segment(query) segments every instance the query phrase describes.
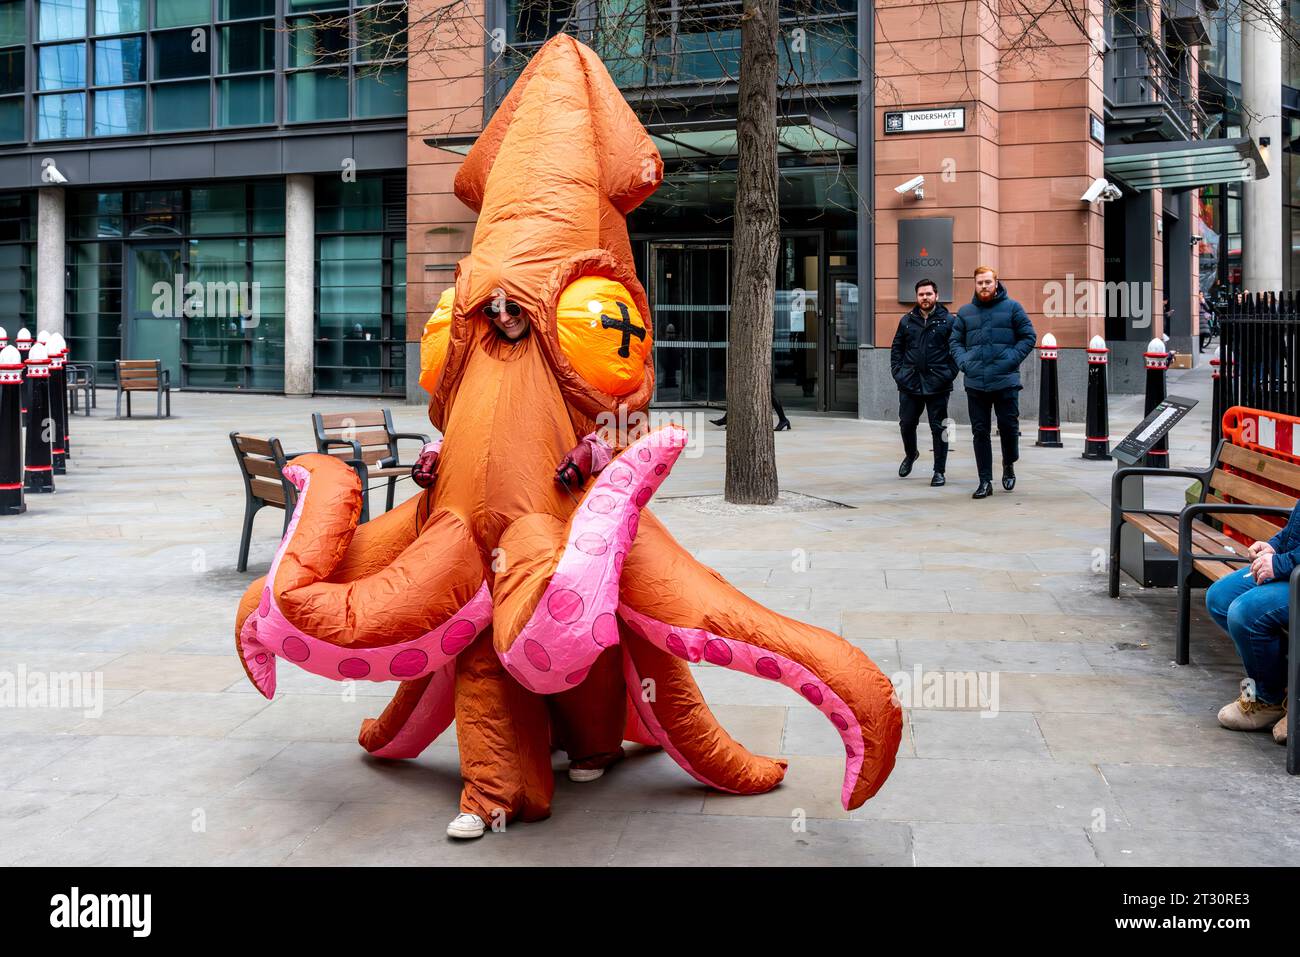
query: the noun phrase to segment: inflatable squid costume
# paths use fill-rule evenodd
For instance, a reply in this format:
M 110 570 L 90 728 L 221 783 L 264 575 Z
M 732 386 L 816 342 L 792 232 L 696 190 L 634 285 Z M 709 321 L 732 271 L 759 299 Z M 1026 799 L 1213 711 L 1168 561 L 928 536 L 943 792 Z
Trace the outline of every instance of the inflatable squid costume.
M 688 663 L 703 662 L 783 684 L 824 714 L 842 736 L 847 762 L 841 797 L 845 808 L 856 808 L 877 792 L 894 766 L 902 715 L 890 682 L 862 651 L 830 632 L 783 617 L 749 599 L 683 549 L 645 506 L 669 472 L 687 437 L 678 426 L 643 432 L 571 491 L 556 480 L 557 465 L 604 421 L 644 410 L 654 390 L 647 300 L 635 272 L 624 218 L 659 185 L 663 166 L 657 150 L 592 50 L 562 34 L 538 51 L 468 155 L 454 183 L 457 196 L 479 214 L 472 246 L 424 331 L 421 381 L 432 395 L 429 417 L 442 434 L 435 480 L 425 492 L 360 527 L 361 490 L 357 474 L 340 460 L 316 453 L 295 458 L 284 471 L 299 491 L 295 513 L 266 577 L 252 584 L 238 608 L 235 643 L 251 682 L 268 698 L 274 694 L 279 659 L 329 678 L 401 682 L 385 712 L 361 725 L 360 744 L 379 758 L 415 758 L 455 719 L 463 781 L 461 810 L 488 820 L 545 818 L 555 786 L 550 753 L 558 747 L 586 767 L 602 767 L 621 757 L 623 740 L 661 746 L 691 776 L 713 789 L 742 794 L 764 793 L 783 780 L 786 762 L 749 753 L 719 725 L 701 696 Z M 522 339 L 503 339 L 488 317 L 501 304 L 531 324 Z

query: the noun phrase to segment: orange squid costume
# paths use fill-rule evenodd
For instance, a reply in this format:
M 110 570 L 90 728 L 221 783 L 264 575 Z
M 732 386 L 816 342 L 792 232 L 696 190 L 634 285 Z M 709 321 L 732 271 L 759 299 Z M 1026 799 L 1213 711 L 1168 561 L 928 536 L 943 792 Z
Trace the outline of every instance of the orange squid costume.
M 479 214 L 472 245 L 424 332 L 421 382 L 432 395 L 429 416 L 442 435 L 435 482 L 426 492 L 359 527 L 362 490 L 355 472 L 338 459 L 313 453 L 295 458 L 284 472 L 300 492 L 290 523 L 267 576 L 250 586 L 236 614 L 236 649 L 252 683 L 269 699 L 279 658 L 333 679 L 401 682 L 383 714 L 362 724 L 359 744 L 376 757 L 415 758 L 455 719 L 463 781 L 461 810 L 489 821 L 546 818 L 553 794 L 552 749 L 599 767 L 618 759 L 624 740 L 660 746 L 691 776 L 711 788 L 739 794 L 763 793 L 782 782 L 786 762 L 749 753 L 718 724 L 693 679 L 690 663 L 704 662 L 784 684 L 832 721 L 846 748 L 843 806 L 857 808 L 880 789 L 893 767 L 901 733 L 901 709 L 890 682 L 861 650 L 828 631 L 781 616 L 751 600 L 692 557 L 645 507 L 686 445 L 686 433 L 674 424 L 614 442 L 614 459 L 571 493 L 555 479 L 564 454 L 605 423 L 634 420 L 648 405 L 654 381 L 647 297 L 635 274 L 625 219 L 661 182 L 663 161 L 595 53 L 569 36 L 560 34 L 535 55 L 468 155 L 454 182 L 457 196 Z M 516 303 L 531 325 L 519 341 L 502 339 L 483 312 L 486 304 Z

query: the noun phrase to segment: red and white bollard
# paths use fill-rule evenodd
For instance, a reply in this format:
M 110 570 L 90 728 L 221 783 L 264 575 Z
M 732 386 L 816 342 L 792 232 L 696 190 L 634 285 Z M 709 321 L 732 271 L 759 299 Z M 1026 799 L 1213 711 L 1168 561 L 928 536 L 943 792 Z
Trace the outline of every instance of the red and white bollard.
M 1144 415 L 1148 415 L 1166 399 L 1166 372 L 1172 357 L 1168 352 L 1165 344 L 1161 339 L 1155 338 L 1150 341 L 1144 357 L 1146 372 L 1146 385 Z M 1148 467 L 1168 468 L 1168 439 L 1167 435 L 1160 438 L 1147 453 L 1144 464 Z
M 1110 460 L 1109 442 L 1107 378 L 1108 349 L 1104 340 L 1100 335 L 1095 335 L 1087 347 L 1088 376 L 1085 439 L 1083 458 L 1097 460 Z
M 25 327 L 16 332 L 15 345 L 20 354 L 20 358 L 25 365 L 30 350 L 34 343 L 31 333 Z M 25 377 L 21 393 L 21 409 L 25 426 L 31 402 L 31 384 Z
M 24 469 L 24 488 L 27 493 L 51 493 L 55 491 L 52 460 L 53 440 L 53 424 L 50 417 L 49 376 L 49 361 L 44 345 L 38 342 L 29 351 L 26 363 L 27 381 L 31 387 L 31 395 L 26 432 L 26 449 Z
M 16 515 L 24 512 L 22 434 L 21 395 L 23 380 L 23 362 L 16 346 L 6 345 L 0 349 L 0 515 Z
M 1039 350 L 1041 360 L 1040 391 L 1040 407 L 1037 446 L 1058 448 L 1063 446 L 1060 436 L 1058 357 L 1057 340 L 1051 332 L 1044 334 Z
M 67 353 L 66 344 L 61 334 L 56 332 L 49 335 L 45 343 L 50 361 L 50 414 L 54 430 L 54 440 L 52 454 L 54 475 L 67 475 L 66 413 L 67 405 L 66 375 L 64 366 Z

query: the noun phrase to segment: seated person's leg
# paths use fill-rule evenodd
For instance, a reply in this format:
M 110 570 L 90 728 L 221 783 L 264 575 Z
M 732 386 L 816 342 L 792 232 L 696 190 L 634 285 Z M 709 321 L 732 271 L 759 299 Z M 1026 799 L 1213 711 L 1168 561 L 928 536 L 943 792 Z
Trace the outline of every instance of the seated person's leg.
M 1285 646 L 1288 618 L 1288 586 L 1286 582 L 1271 581 L 1254 587 L 1240 595 L 1232 602 L 1227 615 L 1229 633 L 1237 647 L 1249 678 L 1254 681 L 1254 693 L 1256 700 L 1263 704 L 1281 706 L 1284 700 L 1286 687 Z
M 1205 597 L 1206 608 L 1213 619 L 1226 633 L 1228 629 L 1228 614 L 1229 608 L 1235 599 L 1255 587 L 1253 579 L 1249 577 L 1249 565 L 1213 583 L 1207 591 Z

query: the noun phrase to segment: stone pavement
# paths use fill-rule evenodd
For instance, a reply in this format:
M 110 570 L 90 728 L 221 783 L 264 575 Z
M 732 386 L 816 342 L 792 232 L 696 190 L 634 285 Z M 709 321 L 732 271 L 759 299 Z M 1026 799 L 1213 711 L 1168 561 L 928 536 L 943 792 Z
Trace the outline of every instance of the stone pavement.
M 278 537 L 279 514 L 260 515 L 249 574 L 234 571 L 243 496 L 227 432 L 279 435 L 291 452 L 310 445 L 309 411 L 357 409 L 373 401 L 185 394 L 174 397 L 175 419 L 114 421 L 103 397 L 96 416 L 74 420 L 72 467 L 55 496 L 31 497 L 29 514 L 0 523 L 0 569 L 8 586 L 0 615 L 0 679 L 74 671 L 103 677 L 102 715 L 21 698 L 0 710 L 0 864 L 1067 864 L 1284 864 L 1300 859 L 1300 784 L 1284 773 L 1284 752 L 1266 734 L 1240 735 L 1217 728 L 1215 710 L 1234 697 L 1241 672 L 1230 644 L 1201 613 L 1193 637 L 1193 666 L 1173 666 L 1174 595 L 1126 585 L 1120 600 L 1107 598 L 1104 565 L 1110 464 L 1081 460 L 1082 426 L 1067 427 L 1064 451 L 1034 448 L 1033 410 L 1027 410 L 1019 489 L 976 503 L 968 434 L 960 427 L 945 489 L 929 489 L 926 459 L 906 482 L 895 476 L 901 449 L 894 424 L 802 415 L 777 440 L 782 488 L 848 507 L 710 514 L 699 498 L 722 490 L 723 433 L 688 412 L 698 455 L 682 459 L 651 507 L 688 548 L 746 592 L 779 611 L 836 630 L 892 674 L 965 673 L 996 685 L 996 716 L 915 696 L 894 775 L 876 798 L 852 814 L 838 806 L 843 754 L 833 727 L 784 687 L 703 665 L 696 678 L 721 721 L 749 748 L 791 762 L 785 784 L 766 796 L 738 797 L 705 791 L 659 751 L 637 751 L 595 784 L 575 785 L 560 775 L 552 819 L 461 845 L 442 836 L 460 791 L 454 733 L 450 730 L 416 762 L 385 763 L 367 757 L 354 740 L 362 718 L 378 714 L 392 689 L 362 682 L 350 701 L 338 685 L 283 666 L 276 700 L 267 703 L 246 681 L 232 649 L 236 597 L 268 564 Z M 1203 465 L 1208 447 L 1208 374 L 1202 366 L 1170 384 L 1203 403 L 1175 433 L 1173 463 Z M 1140 418 L 1140 399 L 1112 407 L 1112 433 L 1119 437 Z M 428 431 L 422 407 L 395 408 L 400 428 Z M 1177 502 L 1185 483 L 1170 479 L 1165 497 Z

